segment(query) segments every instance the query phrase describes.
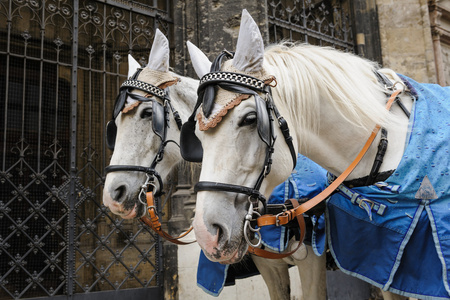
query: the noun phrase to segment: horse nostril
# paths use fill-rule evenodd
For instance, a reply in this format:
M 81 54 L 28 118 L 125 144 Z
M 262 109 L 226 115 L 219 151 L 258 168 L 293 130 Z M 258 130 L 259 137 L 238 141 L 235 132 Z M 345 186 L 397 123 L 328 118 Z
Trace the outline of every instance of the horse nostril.
M 125 198 L 127 189 L 125 185 L 122 185 L 118 187 L 114 190 L 114 192 L 112 196 L 113 199 L 118 202 L 122 202 L 123 198 Z
M 222 226 L 218 224 L 213 224 L 213 226 L 217 231 L 217 243 L 219 247 L 223 247 L 228 242 L 228 238 L 226 236 L 226 232 Z

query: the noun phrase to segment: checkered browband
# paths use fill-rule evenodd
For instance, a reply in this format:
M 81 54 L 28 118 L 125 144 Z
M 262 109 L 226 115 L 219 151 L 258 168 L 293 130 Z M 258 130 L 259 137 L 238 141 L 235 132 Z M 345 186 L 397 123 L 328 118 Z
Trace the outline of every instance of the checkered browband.
M 165 95 L 165 91 L 160 88 L 151 84 L 138 80 L 130 79 L 128 80 L 127 80 L 121 85 L 120 89 L 125 88 L 131 88 L 138 89 L 151 94 L 162 99 L 164 99 Z
M 221 71 L 217 72 L 213 72 L 205 74 L 200 80 L 200 86 L 207 82 L 223 82 L 236 83 L 241 85 L 245 85 L 259 90 L 263 90 L 265 86 L 265 82 L 261 80 L 254 77 L 242 74 L 231 72 L 224 72 Z

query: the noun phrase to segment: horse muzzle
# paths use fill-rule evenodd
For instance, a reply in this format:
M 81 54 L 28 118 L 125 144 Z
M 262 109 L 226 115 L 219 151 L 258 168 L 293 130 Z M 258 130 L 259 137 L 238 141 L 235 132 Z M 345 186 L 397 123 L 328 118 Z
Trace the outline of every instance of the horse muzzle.
M 224 224 L 217 222 L 213 224 L 204 224 L 202 214 L 197 212 L 193 224 L 194 229 L 197 241 L 206 256 L 209 260 L 226 264 L 235 263 L 240 261 L 246 253 L 248 246 L 244 239 L 236 236 L 232 236 L 232 230 Z
M 106 189 L 104 189 L 103 194 L 103 204 L 110 209 L 111 212 L 125 219 L 140 218 L 145 214 L 145 209 L 144 205 L 140 203 L 137 199 L 133 200 L 128 195 L 125 199 L 124 196 L 117 198 L 118 193 L 111 193 Z

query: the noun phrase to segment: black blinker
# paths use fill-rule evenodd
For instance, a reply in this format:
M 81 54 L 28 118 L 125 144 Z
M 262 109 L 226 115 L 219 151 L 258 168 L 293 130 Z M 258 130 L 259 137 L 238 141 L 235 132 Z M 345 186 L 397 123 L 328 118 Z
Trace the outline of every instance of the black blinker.
M 196 135 L 195 130 L 196 124 L 195 119 L 191 118 L 186 122 L 184 123 L 181 129 L 180 142 L 180 151 L 183 158 L 184 159 L 191 162 L 201 162 L 203 157 L 203 150 L 201 142 Z
M 117 132 L 117 127 L 115 123 L 115 120 L 111 120 L 107 123 L 106 128 L 106 145 L 108 148 L 109 149 L 113 151 L 115 147 L 116 138 Z
M 152 100 L 152 128 L 155 134 L 159 136 L 162 140 L 166 138 L 164 133 L 165 129 L 165 111 L 163 105 L 162 105 L 158 102 L 154 100 Z

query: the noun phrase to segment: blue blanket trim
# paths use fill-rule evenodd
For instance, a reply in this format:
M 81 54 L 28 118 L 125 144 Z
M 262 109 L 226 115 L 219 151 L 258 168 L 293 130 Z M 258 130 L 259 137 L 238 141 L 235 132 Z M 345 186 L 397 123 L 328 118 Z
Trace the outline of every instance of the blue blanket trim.
M 203 252 L 204 251 L 200 251 L 199 263 L 197 273 L 197 284 L 202 290 L 211 295 L 215 297 L 219 296 L 219 295 L 223 289 L 228 271 L 229 265 L 225 265 L 218 263 L 214 263 L 207 259 Z

